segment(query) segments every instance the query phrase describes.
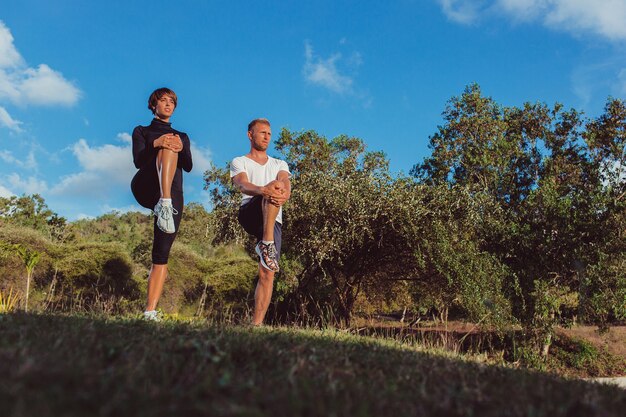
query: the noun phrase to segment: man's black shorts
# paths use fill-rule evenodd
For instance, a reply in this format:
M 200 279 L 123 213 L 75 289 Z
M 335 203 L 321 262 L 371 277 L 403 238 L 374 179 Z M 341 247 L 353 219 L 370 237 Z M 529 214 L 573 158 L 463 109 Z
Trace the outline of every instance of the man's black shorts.
M 238 219 L 240 223 L 246 232 L 256 237 L 258 241 L 262 240 L 263 234 L 262 196 L 259 195 L 254 197 L 245 204 L 239 208 Z M 275 222 L 274 229 L 274 240 L 278 257 L 280 257 L 282 240 L 282 227 L 279 222 Z

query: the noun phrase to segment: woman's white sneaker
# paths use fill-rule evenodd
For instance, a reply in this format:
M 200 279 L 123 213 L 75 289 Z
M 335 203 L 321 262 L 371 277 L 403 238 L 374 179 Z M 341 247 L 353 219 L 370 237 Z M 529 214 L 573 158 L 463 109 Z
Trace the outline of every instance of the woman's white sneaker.
M 170 234 L 175 233 L 175 225 L 173 216 L 178 214 L 178 212 L 172 205 L 171 200 L 159 200 L 154 209 L 154 213 L 157 218 L 157 226 L 162 232 Z

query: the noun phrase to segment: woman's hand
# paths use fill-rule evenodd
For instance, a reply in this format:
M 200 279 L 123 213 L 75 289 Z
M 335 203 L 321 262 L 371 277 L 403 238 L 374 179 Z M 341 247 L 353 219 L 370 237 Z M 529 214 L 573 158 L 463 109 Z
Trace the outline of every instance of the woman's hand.
M 183 147 L 182 141 L 177 134 L 165 134 L 157 138 L 154 142 L 154 148 L 160 148 L 167 149 L 177 153 L 182 151 Z

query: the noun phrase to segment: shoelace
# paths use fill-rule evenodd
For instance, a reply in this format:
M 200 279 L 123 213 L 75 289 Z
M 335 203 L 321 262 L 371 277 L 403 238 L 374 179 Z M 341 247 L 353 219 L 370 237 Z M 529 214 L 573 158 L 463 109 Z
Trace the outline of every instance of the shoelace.
M 268 255 L 270 259 L 270 264 L 272 264 L 267 266 L 271 266 L 273 270 L 274 268 L 278 270 L 278 260 L 276 259 L 277 251 L 275 245 L 271 244 L 266 247 Z
M 174 208 L 171 206 L 161 206 L 161 208 L 159 212 L 159 216 L 163 219 L 166 220 L 171 219 L 173 215 L 177 215 L 178 211 Z
M 268 249 L 268 253 L 272 260 L 276 260 L 277 252 L 275 245 L 269 245 Z

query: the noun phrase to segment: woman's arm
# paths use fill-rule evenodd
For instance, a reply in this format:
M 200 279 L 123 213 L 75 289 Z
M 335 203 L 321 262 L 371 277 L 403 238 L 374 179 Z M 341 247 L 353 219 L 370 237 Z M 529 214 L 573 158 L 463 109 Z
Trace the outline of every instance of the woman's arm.
M 184 171 L 189 172 L 191 171 L 193 166 L 192 157 L 190 146 L 190 139 L 186 134 L 182 134 L 183 149 L 181 151 L 178 156 L 178 164 Z
M 137 126 L 133 131 L 132 138 L 132 142 L 133 160 L 135 167 L 139 169 L 147 163 L 149 158 L 151 146 L 147 141 L 143 134 L 143 130 L 141 126 Z

